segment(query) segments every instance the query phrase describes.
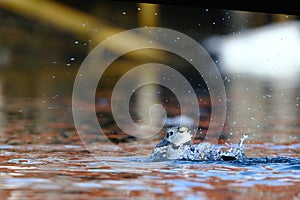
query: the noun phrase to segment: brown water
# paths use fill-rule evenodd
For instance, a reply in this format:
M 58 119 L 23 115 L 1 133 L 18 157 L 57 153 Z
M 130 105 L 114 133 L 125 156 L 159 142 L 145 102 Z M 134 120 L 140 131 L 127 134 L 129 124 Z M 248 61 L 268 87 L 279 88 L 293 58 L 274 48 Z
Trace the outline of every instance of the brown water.
M 244 149 L 246 156 L 253 159 L 246 162 L 199 162 L 177 161 L 151 162 L 147 160 L 154 146 L 159 142 L 160 138 L 143 141 L 136 140 L 119 131 L 112 121 L 108 108 L 97 108 L 101 114 L 100 121 L 106 127 L 104 131 L 114 144 L 101 139 L 93 144 L 94 154 L 89 153 L 79 138 L 73 123 L 71 108 L 71 89 L 74 73 L 64 69 L 55 73 L 43 72 L 37 73 L 44 84 L 35 87 L 35 93 L 30 94 L 30 90 L 22 90 L 22 84 L 13 87 L 9 77 L 14 73 L 7 75 L 3 82 L 3 104 L 1 112 L 0 153 L 0 189 L 1 199 L 137 199 L 283 199 L 300 199 L 300 159 L 299 125 L 293 123 L 279 122 L 273 127 L 250 132 L 249 137 L 245 142 Z M 230 140 L 222 141 L 235 144 L 241 136 L 238 131 L 232 134 L 228 134 Z M 38 80 L 30 80 L 28 73 L 24 79 L 29 86 Z M 271 160 L 281 155 L 285 158 Z M 24 91 L 23 95 L 14 91 Z M 65 87 L 59 87 L 63 82 Z M 233 125 L 232 129 L 239 129 Z M 203 124 L 208 123 L 204 119 Z
M 125 155 L 115 151 L 111 144 L 100 144 L 99 149 L 101 155 L 98 161 L 87 152 L 82 145 L 4 145 L 0 146 L 1 159 L 0 176 L 1 199 L 100 199 L 104 197 L 111 199 L 209 199 L 279 199 L 284 197 L 290 199 L 299 199 L 300 183 L 300 160 L 294 160 L 294 163 L 258 163 L 247 164 L 224 162 L 206 162 L 202 163 L 192 162 L 158 162 L 148 163 L 146 159 L 154 143 L 150 144 L 126 144 L 126 148 L 131 150 L 131 155 Z M 246 145 L 246 152 L 257 151 L 263 151 L 276 156 L 282 155 L 291 157 L 299 154 L 299 144 L 274 145 L 276 144 L 258 145 Z M 291 154 L 281 153 L 282 151 L 289 152 Z
M 81 140 L 74 125 L 72 113 L 72 91 L 76 73 L 88 52 L 104 38 L 98 38 L 103 32 L 115 32 L 113 25 L 117 28 L 123 27 L 130 28 L 149 26 L 149 23 L 183 32 L 201 43 L 212 36 L 220 36 L 211 48 L 213 54 L 219 49 L 220 39 L 238 35 L 245 30 L 261 26 L 270 22 L 290 20 L 299 17 L 264 13 L 240 12 L 193 7 L 155 6 L 130 3 L 91 1 L 87 4 L 76 1 L 61 1 L 62 6 L 66 6 L 66 14 L 50 23 L 42 17 L 34 14 L 29 18 L 33 12 L 20 9 L 7 9 L 1 7 L 0 14 L 0 194 L 0 200 L 55 200 L 84 199 L 211 199 L 219 200 L 244 199 L 261 199 L 266 200 L 283 199 L 300 200 L 300 93 L 298 71 L 292 71 L 293 75 L 283 80 L 280 73 L 281 65 L 276 63 L 271 74 L 278 74 L 272 81 L 263 76 L 244 74 L 224 74 L 224 80 L 228 101 L 228 109 L 222 138 L 219 145 L 236 144 L 244 133 L 249 135 L 244 144 L 244 150 L 248 159 L 244 161 L 214 161 L 202 162 L 180 161 L 149 162 L 148 158 L 160 138 L 140 141 L 123 133 L 114 123 L 109 102 L 110 91 L 102 91 L 96 94 L 96 114 L 105 134 L 100 136 L 88 149 L 94 149 L 93 153 L 89 152 Z M 136 66 L 141 62 L 152 63 L 156 60 L 179 69 L 197 84 L 202 78 L 193 72 L 191 67 L 174 55 L 163 55 L 138 58 L 138 52 L 131 52 L 125 57 L 113 63 L 103 78 L 102 86 L 110 90 L 114 79 L 121 77 L 129 67 Z M 203 112 L 199 126 L 205 133 L 210 121 L 210 100 L 205 96 L 198 101 Z M 168 92 L 161 103 L 169 112 L 169 116 L 177 116 L 180 112 L 179 108 L 171 104 L 177 101 Z M 267 54 L 250 61 L 259 64 L 290 56 L 275 54 L 271 57 Z M 54 5 L 54 11 L 45 2 L 44 7 L 38 8 L 54 14 L 63 14 Z M 81 10 L 84 14 L 70 15 L 69 9 Z M 198 93 L 208 93 L 201 83 L 197 89 Z M 213 55 L 216 63 L 221 63 L 218 55 Z M 283 49 L 276 43 L 269 48 Z M 85 15 L 90 16 L 91 22 L 80 17 Z M 298 53 L 286 48 L 287 54 Z M 282 44 L 286 41 L 283 36 L 278 43 Z M 99 26 L 92 25 L 99 19 Z M 253 71 L 257 70 L 254 65 L 250 67 Z M 292 59 L 298 56 L 290 55 Z M 196 142 L 201 142 L 199 137 Z

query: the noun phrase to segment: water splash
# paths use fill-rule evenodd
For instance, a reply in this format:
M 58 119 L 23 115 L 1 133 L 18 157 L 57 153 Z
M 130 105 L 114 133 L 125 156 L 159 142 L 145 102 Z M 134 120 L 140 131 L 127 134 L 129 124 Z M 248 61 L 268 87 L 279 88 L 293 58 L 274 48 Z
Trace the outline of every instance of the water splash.
M 212 145 L 208 143 L 201 143 L 198 145 L 191 145 L 191 147 L 188 151 L 184 152 L 183 156 L 181 158 L 182 160 L 199 161 L 221 161 L 240 160 L 244 160 L 247 158 L 243 150 L 243 144 L 244 140 L 248 137 L 247 135 L 243 135 L 239 142 L 237 147 L 236 148 L 232 147 L 226 150 L 221 150 L 218 146 Z
M 192 144 L 186 142 L 179 145 L 172 143 L 172 138 L 169 137 L 168 131 L 174 132 L 175 129 L 181 129 L 178 127 L 173 127 L 167 130 L 167 134 L 163 141 L 167 141 L 161 146 L 162 142 L 154 148 L 148 160 L 155 161 L 175 160 L 196 161 L 228 161 L 237 160 L 242 161 L 247 159 L 247 158 L 243 150 L 243 143 L 246 138 L 248 138 L 248 135 L 243 135 L 238 143 L 237 147 L 231 147 L 224 151 L 217 145 L 212 145 L 209 143 Z M 185 134 L 189 134 L 188 130 Z M 180 133 L 183 134 L 185 133 Z
M 248 138 L 248 135 L 243 135 L 240 140 L 237 146 L 237 148 L 230 148 L 229 150 L 221 152 L 220 154 L 221 158 L 225 161 L 232 160 L 246 160 L 247 157 L 246 156 L 243 150 L 243 143 L 246 138 Z

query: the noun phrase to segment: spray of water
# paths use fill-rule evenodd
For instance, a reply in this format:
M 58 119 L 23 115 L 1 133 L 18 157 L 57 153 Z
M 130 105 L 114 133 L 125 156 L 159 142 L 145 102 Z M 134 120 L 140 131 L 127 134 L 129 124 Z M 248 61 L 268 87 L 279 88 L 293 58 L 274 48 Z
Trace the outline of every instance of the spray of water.
M 181 127 L 179 128 L 173 127 L 167 130 L 167 134 L 165 138 L 154 148 L 150 156 L 151 161 L 176 160 L 201 161 L 228 161 L 237 160 L 242 161 L 247 159 L 247 158 L 243 150 L 243 143 L 246 138 L 248 138 L 248 135 L 243 135 L 240 140 L 236 147 L 231 147 L 225 150 L 220 149 L 219 145 L 214 145 L 206 142 L 198 144 L 191 144 L 191 141 L 186 142 L 179 144 L 174 142 L 176 137 L 175 133 L 176 134 L 181 135 L 185 134 L 188 135 L 189 131 L 179 133 L 175 131 L 183 128 Z M 170 136 L 169 132 L 172 132 L 172 136 Z

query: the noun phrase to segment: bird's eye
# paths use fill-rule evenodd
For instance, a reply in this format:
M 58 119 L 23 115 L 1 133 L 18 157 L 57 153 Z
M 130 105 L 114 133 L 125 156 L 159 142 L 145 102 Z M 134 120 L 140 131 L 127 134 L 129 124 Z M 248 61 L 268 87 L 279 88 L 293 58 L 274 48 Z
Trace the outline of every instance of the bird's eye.
M 173 135 L 173 131 L 170 131 L 168 135 L 171 136 Z

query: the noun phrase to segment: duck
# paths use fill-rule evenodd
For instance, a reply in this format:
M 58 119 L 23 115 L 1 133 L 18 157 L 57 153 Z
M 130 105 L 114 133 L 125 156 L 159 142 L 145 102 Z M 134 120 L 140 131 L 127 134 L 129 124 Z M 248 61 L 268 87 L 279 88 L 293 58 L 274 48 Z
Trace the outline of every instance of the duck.
M 238 144 L 237 148 L 230 148 L 226 151 L 221 150 L 218 146 L 211 144 L 207 142 L 203 142 L 199 144 L 192 144 L 192 140 L 193 136 L 188 128 L 189 127 L 182 127 L 176 126 L 167 129 L 165 137 L 154 147 L 150 156 L 151 161 L 179 160 L 198 161 L 227 161 L 240 160 L 246 158 L 246 157 L 242 149 L 243 140 L 248 137 L 245 135 L 243 136 Z

